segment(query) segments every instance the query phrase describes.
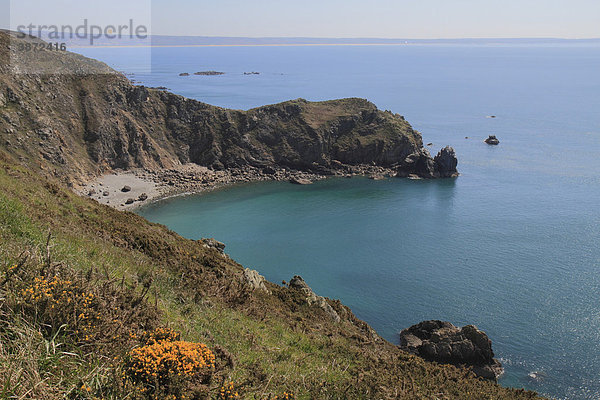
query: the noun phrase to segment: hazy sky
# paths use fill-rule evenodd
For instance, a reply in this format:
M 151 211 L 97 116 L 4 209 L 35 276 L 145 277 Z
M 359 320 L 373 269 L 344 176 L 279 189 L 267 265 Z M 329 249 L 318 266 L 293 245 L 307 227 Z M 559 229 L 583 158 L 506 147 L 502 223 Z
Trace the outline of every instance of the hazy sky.
M 88 18 L 115 23 L 139 14 L 141 20 L 146 18 L 152 4 L 152 34 L 215 36 L 296 36 L 321 37 L 435 38 L 494 37 L 533 37 L 600 38 L 600 0 L 410 0 L 199 0 L 105 0 L 98 2 L 67 0 L 12 0 L 11 21 L 29 21 L 37 24 L 64 23 Z M 0 0 L 0 5 L 7 4 L 9 0 Z

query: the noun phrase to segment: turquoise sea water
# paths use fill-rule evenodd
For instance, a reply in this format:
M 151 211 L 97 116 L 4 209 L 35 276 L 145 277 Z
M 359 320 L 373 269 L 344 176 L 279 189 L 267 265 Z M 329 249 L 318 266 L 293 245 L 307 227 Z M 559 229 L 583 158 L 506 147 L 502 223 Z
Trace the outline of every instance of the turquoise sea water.
M 600 399 L 600 46 L 411 46 L 167 48 L 154 49 L 152 71 L 139 63 L 138 49 L 86 49 L 79 52 L 105 61 L 123 71 L 135 72 L 134 79 L 150 86 L 166 86 L 177 93 L 216 105 L 244 109 L 299 97 L 315 100 L 353 96 L 367 98 L 381 107 L 404 115 L 436 150 L 450 143 L 457 151 L 461 176 L 454 180 L 422 181 L 403 180 L 333 179 L 305 187 L 279 183 L 242 185 L 201 195 L 166 200 L 143 209 L 139 213 L 190 238 L 213 237 L 226 243 L 228 253 L 243 265 L 256 269 L 275 283 L 301 274 L 318 294 L 340 299 L 390 341 L 398 342 L 397 331 L 425 319 L 446 319 L 458 325 L 473 323 L 488 333 L 506 370 L 501 384 L 533 389 L 556 398 Z M 223 70 L 227 75 L 179 77 L 180 72 Z M 495 148 L 481 142 L 489 134 L 496 134 L 502 142 Z M 537 382 L 527 377 L 535 370 L 544 377 Z M 260 71 L 261 75 L 243 76 L 244 71 Z

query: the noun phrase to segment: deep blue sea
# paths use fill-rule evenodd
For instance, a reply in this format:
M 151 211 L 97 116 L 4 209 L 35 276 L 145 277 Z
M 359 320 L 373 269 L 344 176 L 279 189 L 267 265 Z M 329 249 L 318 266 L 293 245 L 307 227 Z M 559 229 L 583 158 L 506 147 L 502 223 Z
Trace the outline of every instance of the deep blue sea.
M 227 253 L 244 265 L 258 270 L 274 283 L 301 274 L 318 294 L 340 299 L 388 340 L 398 343 L 398 331 L 425 319 L 445 319 L 457 325 L 475 324 L 490 335 L 495 351 L 507 370 L 502 385 L 529 388 L 559 399 L 600 399 L 600 47 L 596 45 L 494 46 L 407 45 L 403 46 L 227 47 L 153 48 L 151 70 L 143 62 L 142 49 L 83 49 L 78 52 L 105 61 L 118 70 L 134 73 L 133 79 L 148 86 L 166 86 L 176 93 L 220 106 L 244 109 L 300 97 L 313 100 L 364 96 L 379 106 L 404 115 L 432 146 L 432 153 L 449 144 L 458 151 L 460 178 L 452 180 L 418 181 L 404 180 L 333 179 L 306 186 L 272 183 L 242 185 L 197 196 L 170 199 L 142 209 L 139 213 L 190 238 L 213 237 L 227 244 Z M 224 71 L 226 75 L 178 77 L 179 72 Z M 494 148 L 482 142 L 490 133 L 498 136 L 502 144 Z M 529 379 L 530 372 L 538 372 L 542 379 Z M 242 75 L 255 70 L 261 75 Z

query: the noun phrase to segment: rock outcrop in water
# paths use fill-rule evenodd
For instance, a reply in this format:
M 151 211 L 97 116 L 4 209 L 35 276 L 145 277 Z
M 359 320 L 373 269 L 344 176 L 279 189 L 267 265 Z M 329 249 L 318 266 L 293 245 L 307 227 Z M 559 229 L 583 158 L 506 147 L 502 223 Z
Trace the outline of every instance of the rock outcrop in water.
M 433 320 L 422 322 L 402 331 L 400 335 L 402 349 L 430 361 L 469 366 L 475 374 L 486 379 L 495 380 L 503 373 L 502 365 L 494 357 L 491 341 L 484 332 L 471 325 L 459 328 L 448 322 Z
M 486 143 L 490 145 L 497 145 L 500 143 L 499 140 L 495 135 L 491 135 L 485 140 L 485 144 Z
M 448 145 L 438 153 L 435 158 L 432 158 L 428 150 L 424 148 L 420 149 L 406 157 L 400 164 L 398 168 L 398 176 L 405 177 L 413 174 L 423 178 L 443 178 L 456 177 L 459 175 L 457 169 L 458 161 L 454 149 Z
M 15 48 L 21 41 L 0 31 L 0 48 L 10 51 L 11 63 L 0 63 L 0 101 L 3 117 L 0 121 L 0 144 L 10 152 L 19 147 L 21 157 L 32 165 L 42 158 L 45 165 L 51 165 L 47 173 L 69 179 L 94 176 L 115 169 L 143 168 L 149 171 L 168 170 L 187 163 L 192 163 L 218 170 L 247 167 L 270 169 L 277 167 L 328 175 L 362 165 L 396 168 L 405 176 L 412 174 L 430 178 L 446 176 L 436 167 L 437 163 L 423 147 L 421 135 L 400 115 L 380 110 L 367 100 L 354 98 L 320 102 L 311 102 L 301 99 L 244 111 L 226 109 L 213 106 L 160 90 L 132 85 L 125 76 L 112 70 L 104 64 L 72 53 L 42 50 L 35 52 L 18 52 Z M 40 41 L 29 37 L 30 42 Z
M 457 166 L 458 162 L 455 151 L 452 147 L 448 146 L 439 151 L 439 152 L 434 159 L 435 169 L 435 173 L 441 178 L 445 178 L 454 177 L 458 176 Z

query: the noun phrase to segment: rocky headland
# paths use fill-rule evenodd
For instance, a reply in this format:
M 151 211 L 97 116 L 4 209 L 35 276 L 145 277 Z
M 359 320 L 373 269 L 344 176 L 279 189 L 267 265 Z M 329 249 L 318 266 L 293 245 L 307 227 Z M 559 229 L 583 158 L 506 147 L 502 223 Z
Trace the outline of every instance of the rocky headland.
M 0 121 L 0 141 L 24 163 L 37 165 L 43 174 L 58 178 L 85 195 L 100 176 L 131 170 L 164 188 L 167 193 L 194 191 L 231 183 L 272 179 L 289 181 L 296 178 L 314 181 L 329 176 L 360 175 L 423 178 L 444 178 L 458 175 L 455 151 L 447 146 L 434 157 L 423 147 L 422 137 L 401 115 L 381 110 L 367 100 L 355 98 L 316 102 L 299 99 L 245 111 L 225 109 L 182 97 L 167 91 L 132 85 L 126 77 L 100 62 L 70 53 L 41 51 L 37 53 L 16 51 L 14 44 L 20 40 L 1 32 L 0 46 L 10 53 L 11 63 L 0 64 L 0 106 L 3 112 Z M 189 164 L 209 169 L 203 174 L 187 173 Z M 14 71 L 20 65 L 27 65 L 27 70 Z
M 503 373 L 503 369 L 499 361 L 494 358 L 491 341 L 485 333 L 472 325 L 459 328 L 448 322 L 433 320 L 422 322 L 402 331 L 400 335 L 402 349 L 408 352 L 419 356 L 429 361 L 459 365 L 468 367 L 478 376 L 495 381 Z

